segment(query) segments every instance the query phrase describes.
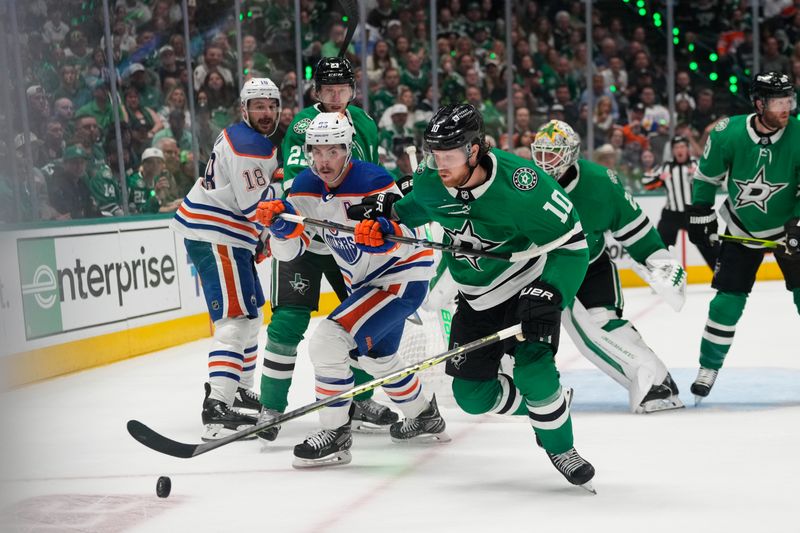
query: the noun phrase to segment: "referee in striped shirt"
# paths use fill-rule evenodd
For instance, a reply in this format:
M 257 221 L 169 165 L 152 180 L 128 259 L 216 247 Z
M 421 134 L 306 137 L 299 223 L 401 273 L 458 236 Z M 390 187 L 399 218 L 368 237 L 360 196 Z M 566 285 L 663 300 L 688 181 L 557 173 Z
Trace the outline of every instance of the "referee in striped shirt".
M 675 136 L 671 141 L 672 160 L 665 162 L 652 172 L 644 177 L 643 182 L 645 190 L 654 190 L 663 187 L 666 191 L 666 202 L 657 226 L 657 230 L 665 244 L 668 246 L 676 244 L 679 229 L 688 230 L 689 223 L 686 208 L 691 201 L 693 175 L 697 168 L 697 161 L 690 156 L 690 149 L 689 140 L 682 136 Z M 705 261 L 713 271 L 718 256 L 719 246 L 697 246 Z

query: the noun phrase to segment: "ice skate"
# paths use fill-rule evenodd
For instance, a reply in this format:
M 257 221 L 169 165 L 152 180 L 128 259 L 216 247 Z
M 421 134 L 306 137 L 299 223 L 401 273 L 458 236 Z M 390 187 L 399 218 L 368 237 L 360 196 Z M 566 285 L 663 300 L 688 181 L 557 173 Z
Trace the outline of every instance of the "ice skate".
M 270 442 L 274 441 L 276 439 L 281 427 L 280 424 L 263 430 L 256 433 L 257 437 L 263 446 Z M 258 425 L 260 425 L 274 419 L 282 414 L 282 413 L 262 406 L 258 419 Z
M 400 443 L 421 443 L 432 442 L 445 443 L 451 440 L 445 431 L 446 424 L 439 412 L 435 397 L 431 399 L 429 406 L 415 418 L 406 418 L 391 425 L 390 430 L 390 434 L 393 442 Z
M 718 375 L 719 370 L 710 369 L 700 366 L 697 377 L 689 390 L 695 395 L 695 406 L 699 405 L 704 398 L 708 396 L 713 386 Z
M 650 413 L 669 410 L 678 409 L 685 407 L 678 395 L 679 391 L 677 385 L 668 373 L 662 384 L 653 386 L 634 412 L 638 414 L 643 413 Z
M 240 412 L 230 407 L 220 400 L 210 398 L 211 387 L 207 382 L 205 385 L 205 398 L 203 404 L 202 417 L 202 421 L 205 426 L 204 434 L 200 437 L 204 441 L 210 441 L 220 439 L 238 431 L 251 427 L 257 423 L 256 418 Z M 241 440 L 247 440 L 255 438 L 255 435 L 246 437 Z
M 582 488 L 594 494 L 597 494 L 591 482 L 595 474 L 595 470 L 591 464 L 580 456 L 574 447 L 563 453 L 559 454 L 551 454 L 547 452 L 548 457 L 556 468 L 569 482 Z
M 234 409 L 252 411 L 256 413 L 260 412 L 261 408 L 260 398 L 259 394 L 247 388 L 239 387 L 236 392 L 232 406 Z
M 391 425 L 399 420 L 399 416 L 388 407 L 370 399 L 360 401 L 354 400 L 351 419 L 352 425 L 352 431 L 362 433 L 384 433 L 388 431 Z
M 351 463 L 352 457 L 349 450 L 352 445 L 351 427 L 349 423 L 336 429 L 322 429 L 310 435 L 301 443 L 294 447 L 294 455 L 293 468 L 303 468 L 342 465 Z

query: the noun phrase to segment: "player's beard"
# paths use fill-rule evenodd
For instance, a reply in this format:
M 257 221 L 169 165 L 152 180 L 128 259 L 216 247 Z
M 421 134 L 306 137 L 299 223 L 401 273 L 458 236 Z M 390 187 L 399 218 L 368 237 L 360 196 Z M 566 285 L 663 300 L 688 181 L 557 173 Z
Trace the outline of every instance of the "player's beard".
M 463 186 L 469 179 L 471 173 L 468 166 L 465 165 L 456 169 L 449 169 L 445 170 L 443 175 L 442 170 L 439 171 L 440 179 L 445 186 L 449 188 L 458 188 Z
M 264 135 L 271 135 L 275 129 L 275 119 L 263 118 L 255 122 L 255 129 L 260 133 Z
M 784 128 L 788 125 L 790 114 L 788 111 L 773 112 L 768 110 L 765 110 L 760 118 L 763 125 L 770 130 L 775 131 Z

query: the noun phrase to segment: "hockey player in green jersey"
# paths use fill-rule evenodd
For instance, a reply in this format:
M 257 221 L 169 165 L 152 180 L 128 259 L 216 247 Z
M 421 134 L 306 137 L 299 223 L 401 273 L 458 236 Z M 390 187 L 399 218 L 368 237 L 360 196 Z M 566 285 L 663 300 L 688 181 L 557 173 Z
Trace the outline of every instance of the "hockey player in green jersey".
M 453 394 L 458 405 L 469 414 L 493 413 L 526 415 L 553 464 L 569 482 L 590 489 L 595 470 L 574 448 L 568 391 L 561 386 L 554 359 L 558 346 L 561 311 L 573 301 L 588 266 L 588 249 L 578 216 L 564 190 L 548 175 L 528 161 L 486 145 L 482 116 L 472 105 L 460 104 L 440 107 L 424 132 L 424 160 L 415 173 L 413 190 L 406 196 L 384 194 L 365 198 L 364 202 L 347 210 L 351 219 L 372 218 L 358 223 L 370 226 L 370 243 L 355 241 L 366 252 L 381 239 L 390 216 L 413 228 L 437 221 L 444 228 L 445 240 L 457 246 L 501 253 L 525 251 L 539 246 L 560 243 L 551 253 L 520 262 L 509 262 L 455 253 L 442 256 L 459 290 L 458 304 L 451 326 L 450 346 L 462 345 L 520 322 L 525 341 L 495 344 L 448 361 L 446 371 L 453 377 Z M 506 351 L 514 355 L 514 377 L 499 373 L 501 358 Z
M 263 360 L 260 399 L 262 405 L 261 422 L 285 411 L 297 353 L 297 347 L 304 337 L 313 310 L 318 310 L 322 276 L 327 279 L 341 302 L 348 296 L 340 270 L 323 241 L 313 241 L 306 254 L 286 263 L 272 259 L 271 298 L 272 317 L 267 329 L 267 342 Z M 317 64 L 314 75 L 314 86 L 318 103 L 305 108 L 294 117 L 282 142 L 284 194 L 289 194 L 294 177 L 308 167 L 304 155 L 305 131 L 317 115 L 323 112 L 339 112 L 347 115 L 354 127 L 352 150 L 352 158 L 378 164 L 378 131 L 374 120 L 361 109 L 349 104 L 355 96 L 355 76 L 350 62 L 347 58 L 324 57 Z M 395 412 L 371 399 L 371 391 L 354 398 L 353 431 L 388 430 L 389 426 L 400 418 Z M 360 368 L 354 367 L 355 385 L 373 379 Z M 260 439 L 270 441 L 276 438 L 279 428 L 272 428 L 258 434 Z
M 715 193 L 719 187 L 725 187 L 726 197 L 720 209 L 720 216 L 733 236 L 773 240 L 785 239 L 785 249 L 775 250 L 775 258 L 784 276 L 787 289 L 793 293 L 794 302 L 800 313 L 800 122 L 790 114 L 796 107 L 796 96 L 788 75 L 775 72 L 757 74 L 752 82 L 750 97 L 756 113 L 736 116 L 719 121 L 708 137 L 693 185 L 689 235 L 691 242 L 707 244 L 717 240 L 717 218 L 714 209 Z M 712 284 L 717 291 L 711 303 L 700 347 L 700 369 L 691 389 L 698 403 L 709 394 L 732 343 L 737 323 L 740 318 L 765 251 L 760 245 L 721 242 L 720 253 Z
M 593 162 L 579 158 L 580 138 L 568 124 L 553 119 L 538 130 L 531 145 L 533 161 L 562 185 L 579 215 L 589 248 L 589 266 L 586 276 L 577 292 L 575 303 L 562 315 L 562 322 L 576 346 L 584 356 L 628 390 L 630 408 L 633 413 L 645 413 L 684 407 L 678 396 L 678 389 L 664 364 L 646 344 L 633 325 L 622 317 L 624 302 L 617 269 L 608 252 L 605 235 L 608 231 L 641 266 L 638 270 L 676 309 L 683 305 L 685 293 L 686 273 L 680 264 L 670 255 L 658 233 L 630 193 L 625 190 L 615 172 Z

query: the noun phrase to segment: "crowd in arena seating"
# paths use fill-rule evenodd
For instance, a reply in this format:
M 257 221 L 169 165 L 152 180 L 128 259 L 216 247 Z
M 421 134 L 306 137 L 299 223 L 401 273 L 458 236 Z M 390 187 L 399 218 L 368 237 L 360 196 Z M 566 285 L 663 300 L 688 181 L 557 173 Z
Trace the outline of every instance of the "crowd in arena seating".
M 746 89 L 752 74 L 754 45 L 748 0 L 697 0 L 692 8 L 676 11 L 676 25 L 681 31 L 676 48 L 675 115 L 667 110 L 666 32 L 649 17 L 638 17 L 632 2 L 604 0 L 595 3 L 591 25 L 593 74 L 587 78 L 586 9 L 582 1 L 517 3 L 522 7 L 509 22 L 503 18 L 503 1 L 440 0 L 436 32 L 439 63 L 432 67 L 428 1 L 368 0 L 366 64 L 361 65 L 361 40 L 357 35 L 347 51 L 360 79 L 366 76 L 369 92 L 357 94 L 355 105 L 367 106 L 379 126 L 382 162 L 390 168 L 408 144 L 420 145 L 421 133 L 434 110 L 431 76 L 438 75 L 439 103 L 470 102 L 482 111 L 490 143 L 528 158 L 533 132 L 552 117 L 571 123 L 586 144 L 588 122 L 593 129 L 593 158 L 624 175 L 631 190 L 641 190 L 641 177 L 669 156 L 670 121 L 676 133 L 690 138 L 695 157 L 700 154 L 708 131 L 720 117 L 749 111 Z M 174 211 L 201 171 L 218 132 L 239 117 L 238 86 L 250 76 L 269 76 L 280 88 L 284 105 L 273 141 L 278 145 L 298 108 L 300 90 L 306 105 L 314 99 L 309 80 L 297 80 L 294 61 L 294 3 L 290 0 L 246 0 L 242 5 L 242 74 L 238 75 L 233 0 L 188 0 L 189 43 L 185 41 L 181 0 L 111 0 L 111 29 L 121 125 L 121 146 L 117 141 L 105 44 L 102 2 L 98 0 L 33 0 L 19 4 L 20 49 L 23 79 L 9 79 L 16 91 L 24 91 L 30 135 L 25 137 L 20 109 L 4 110 L 3 118 L 13 133 L 13 148 L 2 142 L 3 156 L 16 155 L 16 177 L 7 163 L 0 173 L 0 218 L 3 222 L 72 219 L 123 214 L 121 182 L 127 183 L 129 214 Z M 760 30 L 761 69 L 790 72 L 800 94 L 800 0 L 769 0 L 762 3 Z M 338 54 L 346 30 L 342 10 L 336 0 L 301 0 L 302 62 L 312 68 L 320 57 Z M 513 65 L 506 64 L 506 33 L 511 33 Z M 728 90 L 729 77 L 739 80 L 739 92 Z M 719 55 L 715 63 L 695 59 L 710 53 Z M 506 75 L 513 78 L 513 93 L 506 93 Z M 507 121 L 509 105 L 514 116 L 510 136 Z M 21 179 L 31 161 L 33 179 Z M 189 96 L 197 103 L 194 117 L 189 110 Z M 187 48 L 192 60 L 192 69 L 186 69 Z M 199 161 L 194 162 L 193 145 L 199 148 Z M 651 11 L 664 3 L 646 2 Z M 121 157 L 126 176 L 118 176 Z M 195 95 L 189 95 L 191 77 Z M 711 70 L 720 81 L 709 79 Z

